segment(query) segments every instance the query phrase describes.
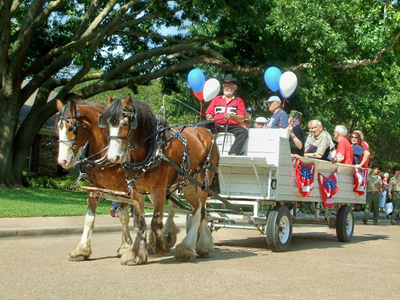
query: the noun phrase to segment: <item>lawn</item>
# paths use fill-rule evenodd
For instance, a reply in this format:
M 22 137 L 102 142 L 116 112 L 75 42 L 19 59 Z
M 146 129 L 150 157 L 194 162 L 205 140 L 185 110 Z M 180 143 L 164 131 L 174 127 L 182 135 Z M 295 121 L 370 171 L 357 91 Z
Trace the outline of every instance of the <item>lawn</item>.
M 73 191 L 54 189 L 25 188 L 23 189 L 0 189 L 0 217 L 28 217 L 51 216 L 77 216 L 86 214 L 87 206 L 86 202 L 87 194 L 85 191 Z M 100 215 L 109 214 L 109 209 L 112 202 L 104 200 L 100 202 L 96 213 Z

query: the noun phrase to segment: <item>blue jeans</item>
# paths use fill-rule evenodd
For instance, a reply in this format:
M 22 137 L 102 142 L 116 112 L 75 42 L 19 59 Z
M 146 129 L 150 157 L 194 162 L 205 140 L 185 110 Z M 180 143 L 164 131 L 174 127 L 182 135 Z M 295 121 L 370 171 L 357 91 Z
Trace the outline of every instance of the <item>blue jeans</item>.
M 111 207 L 115 212 L 119 211 L 119 202 L 117 201 L 112 201 L 112 203 Z M 130 211 L 132 215 L 133 213 L 133 206 L 131 203 L 130 207 Z
M 382 208 L 385 206 L 386 200 L 387 191 L 385 190 L 381 192 L 378 193 L 380 194 L 379 207 Z

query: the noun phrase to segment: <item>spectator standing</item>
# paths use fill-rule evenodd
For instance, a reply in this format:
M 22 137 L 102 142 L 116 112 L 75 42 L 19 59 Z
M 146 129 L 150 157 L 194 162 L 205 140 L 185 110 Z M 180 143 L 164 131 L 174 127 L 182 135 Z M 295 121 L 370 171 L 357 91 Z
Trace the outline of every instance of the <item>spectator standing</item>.
M 329 139 L 327 135 L 322 132 L 324 132 L 322 123 L 318 120 L 313 120 L 309 126 L 310 132 L 312 136 L 311 141 L 307 148 L 306 147 L 304 157 L 316 158 L 324 160 L 328 160 L 328 158 L 330 151 L 330 146 Z
M 382 189 L 380 193 L 379 210 L 382 212 L 384 212 L 383 208 L 384 208 L 386 203 L 386 199 L 388 188 L 388 183 L 389 173 L 385 173 L 381 172 L 383 174 L 379 174 L 381 175 L 382 183 Z
M 109 210 L 112 217 L 119 217 L 119 202 L 117 201 L 112 201 L 112 202 L 111 206 Z M 133 206 L 134 205 L 130 204 L 130 212 L 131 212 L 130 216 L 133 217 Z
M 296 154 L 302 156 L 304 156 L 304 141 L 305 139 L 304 132 L 300 125 L 302 117 L 302 113 L 295 110 L 292 110 L 289 115 L 288 120 L 289 123 L 288 128 L 289 136 L 290 134 L 289 141 L 291 153 L 292 154 Z
M 337 125 L 335 128 L 334 135 L 335 140 L 339 142 L 338 143 L 335 157 L 333 158 L 332 163 L 339 163 L 351 165 L 353 164 L 353 151 L 351 145 L 346 136 L 347 136 L 347 130 L 345 126 L 341 125 Z
M 279 97 L 277 96 L 271 96 L 265 103 L 272 114 L 267 125 L 267 128 L 287 128 L 288 126 L 288 116 L 286 112 L 281 108 L 281 101 Z
M 371 171 L 368 176 L 367 183 L 367 188 L 366 203 L 364 213 L 363 223 L 366 224 L 369 218 L 371 210 L 371 206 L 373 209 L 373 224 L 376 225 L 378 224 L 379 212 L 379 193 L 382 186 L 382 182 L 380 176 L 378 175 L 379 171 L 379 166 L 373 165 Z
M 388 190 L 388 196 L 392 201 L 393 206 L 393 210 L 390 222 L 393 225 L 395 225 L 399 219 L 398 216 L 399 212 L 400 200 L 400 166 L 395 166 L 394 169 L 395 175 L 390 178 Z
M 245 119 L 246 112 L 244 103 L 242 99 L 234 95 L 237 89 L 241 85 L 239 81 L 230 74 L 227 74 L 224 79 L 223 84 L 223 95 L 218 96 L 213 99 L 205 112 L 206 118 L 209 121 L 215 120 L 213 124 L 208 123 L 203 126 L 211 130 L 214 134 L 218 132 L 229 132 L 235 135 L 235 140 L 228 153 L 230 155 L 242 155 L 241 151 L 248 137 L 248 133 L 247 129 L 241 126 Z
M 360 134 L 356 131 L 354 131 L 351 135 L 350 139 L 353 152 L 353 163 L 357 168 L 364 167 L 362 168 L 367 168 L 368 167 L 367 160 L 369 160 L 370 154 L 370 152 L 363 147 L 361 145 L 361 138 Z

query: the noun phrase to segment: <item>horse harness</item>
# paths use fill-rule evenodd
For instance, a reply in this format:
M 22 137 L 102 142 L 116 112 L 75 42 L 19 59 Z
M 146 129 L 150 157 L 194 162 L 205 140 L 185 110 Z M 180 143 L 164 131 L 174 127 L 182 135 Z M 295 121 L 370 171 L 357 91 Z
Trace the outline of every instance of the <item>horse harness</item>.
M 118 164 L 111 163 L 108 159 L 106 154 L 99 159 L 95 160 L 91 160 L 90 158 L 95 156 L 103 151 L 108 149 L 108 146 L 96 153 L 87 158 L 87 154 L 89 149 L 89 142 L 87 141 L 82 150 L 79 159 L 76 163 L 80 168 L 78 177 L 75 182 L 79 182 L 80 180 L 84 180 L 91 185 L 94 186 L 93 182 L 92 182 L 87 174 L 88 173 L 97 169 L 114 166 Z M 70 148 L 72 151 L 72 157 L 74 160 L 77 156 L 76 150 L 77 146 L 78 131 L 78 127 L 82 125 L 82 128 L 88 130 L 83 122 L 80 120 L 81 116 L 76 105 L 74 115 L 69 115 L 64 118 L 65 111 L 68 105 L 65 105 L 61 111 L 59 115 L 60 119 L 58 124 L 60 129 L 63 129 L 63 122 L 64 120 L 72 125 L 73 131 L 75 135 L 75 138 L 71 140 L 60 140 L 57 142 L 67 144 L 71 144 Z M 71 119 L 76 119 L 76 122 L 72 122 Z M 85 171 L 85 167 L 89 169 L 86 173 Z
M 136 193 L 147 194 L 147 192 L 139 191 L 136 187 L 136 183 L 146 172 L 150 172 L 158 167 L 162 161 L 165 161 L 177 171 L 177 175 L 171 184 L 167 188 L 167 195 L 171 195 L 177 189 L 189 184 L 190 178 L 196 179 L 199 173 L 205 170 L 206 174 L 204 183 L 201 185 L 202 189 L 208 189 L 209 185 L 209 171 L 210 169 L 217 172 L 217 166 L 211 163 L 211 155 L 214 144 L 214 140 L 212 140 L 212 145 L 205 161 L 203 165 L 199 167 L 193 172 L 187 146 L 187 141 L 181 132 L 188 126 L 182 126 L 179 130 L 172 127 L 164 127 L 157 118 L 157 130 L 140 143 L 150 140 L 149 141 L 150 148 L 146 157 L 143 161 L 137 163 L 133 163 L 126 161 L 122 163 L 122 167 L 126 174 L 126 178 L 128 189 L 133 188 Z M 177 138 L 183 145 L 183 154 L 179 166 L 171 159 L 166 155 L 163 149 L 165 145 L 171 142 Z M 138 143 L 132 147 L 129 146 L 127 150 L 132 151 L 140 146 Z M 130 172 L 138 174 L 132 179 L 128 179 Z M 173 134 L 167 134 L 170 130 Z

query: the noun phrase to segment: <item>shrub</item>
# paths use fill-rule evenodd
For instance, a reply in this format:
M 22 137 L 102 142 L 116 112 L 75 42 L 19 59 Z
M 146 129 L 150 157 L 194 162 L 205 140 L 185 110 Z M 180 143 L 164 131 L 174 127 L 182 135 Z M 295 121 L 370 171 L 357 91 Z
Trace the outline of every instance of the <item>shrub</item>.
M 57 189 L 66 190 L 70 190 L 71 183 L 75 185 L 76 177 L 70 175 L 68 176 L 57 177 L 55 178 L 40 174 L 32 172 L 24 172 L 23 177 L 23 185 L 26 187 L 36 188 Z M 80 182 L 76 185 L 85 185 L 85 182 Z

